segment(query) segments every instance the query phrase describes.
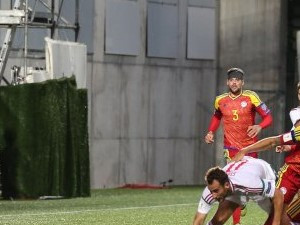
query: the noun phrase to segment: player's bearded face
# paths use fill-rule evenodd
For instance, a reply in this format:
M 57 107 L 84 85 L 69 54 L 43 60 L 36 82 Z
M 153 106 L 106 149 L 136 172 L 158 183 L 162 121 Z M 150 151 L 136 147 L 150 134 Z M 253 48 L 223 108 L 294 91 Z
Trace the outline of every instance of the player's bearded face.
M 234 94 L 239 94 L 241 92 L 242 88 L 243 84 L 244 86 L 244 81 L 242 79 L 236 78 L 231 78 L 227 80 L 227 86 L 229 87 L 229 91 Z
M 216 200 L 220 202 L 224 201 L 225 197 L 228 195 L 230 186 L 228 182 L 223 185 L 220 184 L 219 181 L 215 180 L 211 183 L 213 184 L 208 184 L 208 188 L 210 191 L 212 195 Z

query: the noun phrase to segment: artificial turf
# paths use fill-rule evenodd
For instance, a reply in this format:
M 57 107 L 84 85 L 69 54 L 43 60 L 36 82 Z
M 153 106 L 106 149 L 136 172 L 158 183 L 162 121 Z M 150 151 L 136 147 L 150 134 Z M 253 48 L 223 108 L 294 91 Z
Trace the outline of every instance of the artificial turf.
M 66 225 L 83 224 L 90 225 L 94 224 L 109 225 L 171 225 L 192 224 L 193 218 L 196 211 L 199 198 L 203 188 L 192 186 L 186 186 L 184 187 L 171 187 L 167 189 L 111 189 L 93 190 L 91 197 L 85 198 L 58 199 L 54 200 L 0 200 L 0 224 L 15 224 L 25 225 L 28 224 L 44 224 L 50 225 L 59 224 Z M 266 215 L 256 204 L 251 202 L 248 205 L 247 215 L 242 218 L 242 224 L 249 225 L 258 225 L 264 222 Z M 211 217 L 216 208 L 216 205 L 213 210 L 207 218 Z M 226 224 L 230 225 L 232 223 L 231 218 Z

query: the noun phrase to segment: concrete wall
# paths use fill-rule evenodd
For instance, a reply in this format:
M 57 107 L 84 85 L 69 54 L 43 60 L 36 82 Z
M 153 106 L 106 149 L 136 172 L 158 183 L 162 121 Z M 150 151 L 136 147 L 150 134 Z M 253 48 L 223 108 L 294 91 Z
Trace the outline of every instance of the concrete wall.
M 95 1 L 94 36 L 94 54 L 89 63 L 89 69 L 91 73 L 89 91 L 90 89 L 90 144 L 91 182 L 92 188 L 116 187 L 128 183 L 141 183 L 158 184 L 169 179 L 174 179 L 173 184 L 196 184 L 203 183 L 203 175 L 207 168 L 211 167 L 215 161 L 213 147 L 203 146 L 203 137 L 208 125 L 208 118 L 212 111 L 212 104 L 216 91 L 216 64 L 214 60 L 186 60 L 186 48 L 187 10 L 188 0 L 178 0 L 179 18 L 179 55 L 177 59 L 146 58 L 146 32 L 147 0 L 138 0 L 141 22 L 141 53 L 137 56 L 106 55 L 104 51 L 105 1 Z
M 284 116 L 285 101 L 284 97 L 286 72 L 286 56 L 285 51 L 286 32 L 283 31 L 286 29 L 285 21 L 286 13 L 284 12 L 285 6 L 284 1 L 278 0 L 229 0 L 225 1 L 220 1 L 220 25 L 219 48 L 218 93 L 226 91 L 226 70 L 232 67 L 241 67 L 245 72 L 245 88 L 256 91 L 263 101 L 265 101 L 272 112 L 274 118 L 274 122 L 271 128 L 264 130 L 262 137 L 282 133 L 284 130 Z M 282 157 L 271 153 L 261 155 L 262 157 L 269 161 L 276 167 L 281 163 Z M 219 136 L 218 143 L 222 142 L 222 137 Z
M 105 40 L 105 0 L 95 0 L 93 22 L 92 54 L 88 58 L 89 122 L 91 177 L 92 188 L 116 187 L 128 183 L 145 183 L 156 184 L 173 178 L 175 184 L 198 184 L 204 182 L 203 175 L 209 167 L 223 164 L 223 138 L 220 130 L 216 144 L 207 146 L 203 141 L 213 109 L 213 102 L 216 95 L 226 91 L 226 70 L 234 66 L 241 67 L 246 73 L 245 88 L 255 90 L 271 109 L 275 121 L 272 127 L 263 132 L 262 137 L 283 132 L 285 103 L 284 99 L 286 70 L 285 47 L 285 0 L 235 0 L 217 1 L 216 11 L 219 17 L 217 24 L 218 47 L 216 60 L 186 60 L 187 26 L 187 9 L 189 5 L 212 6 L 212 0 L 164 0 L 171 4 L 178 4 L 178 22 L 179 36 L 178 57 L 174 59 L 152 58 L 146 57 L 146 40 L 147 0 L 132 0 L 138 3 L 141 22 L 140 31 L 140 52 L 138 56 L 107 55 L 104 50 Z M 281 164 L 282 157 L 269 153 L 261 156 L 277 167 Z M 16 52 L 8 63 L 7 70 L 14 64 L 22 65 L 22 60 Z M 44 61 L 31 59 L 28 64 L 44 66 Z M 7 4 L 0 2 L 0 8 L 6 8 Z M 0 30 L 0 39 L 4 37 Z

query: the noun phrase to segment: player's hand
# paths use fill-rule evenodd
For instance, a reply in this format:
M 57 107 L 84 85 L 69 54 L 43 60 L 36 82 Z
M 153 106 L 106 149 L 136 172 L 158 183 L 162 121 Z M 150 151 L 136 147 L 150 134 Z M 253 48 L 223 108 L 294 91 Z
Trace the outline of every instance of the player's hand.
M 249 126 L 247 130 L 247 133 L 249 137 L 253 138 L 257 136 L 262 129 L 260 125 L 252 125 L 254 126 Z
M 233 159 L 231 160 L 236 162 L 241 160 L 245 155 L 245 153 L 241 150 L 232 158 Z
M 205 138 L 205 142 L 208 144 L 210 144 L 214 142 L 214 135 L 212 131 L 210 131 L 206 134 Z
M 278 153 L 286 152 L 291 151 L 291 145 L 282 145 L 280 146 L 276 146 L 275 151 Z

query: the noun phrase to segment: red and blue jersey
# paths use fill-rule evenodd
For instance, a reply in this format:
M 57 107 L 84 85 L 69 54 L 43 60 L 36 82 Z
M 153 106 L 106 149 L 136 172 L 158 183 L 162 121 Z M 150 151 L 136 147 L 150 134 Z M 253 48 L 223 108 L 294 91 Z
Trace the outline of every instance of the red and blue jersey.
M 229 93 L 226 93 L 216 97 L 215 102 L 215 112 L 213 118 L 209 127 L 209 131 L 216 131 L 219 125 L 221 119 L 223 120 L 224 142 L 224 148 L 226 149 L 239 151 L 242 148 L 252 144 L 256 142 L 258 138 L 252 138 L 247 135 L 248 127 L 255 124 L 255 118 L 256 112 L 261 116 L 263 120 L 259 125 L 263 128 L 269 126 L 272 122 L 272 118 L 270 114 L 270 111 L 264 103 L 260 99 L 258 95 L 254 92 L 249 90 L 245 90 L 239 95 L 235 97 L 231 97 Z

